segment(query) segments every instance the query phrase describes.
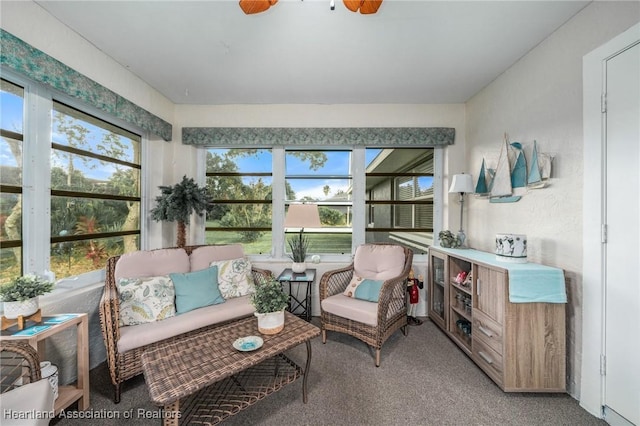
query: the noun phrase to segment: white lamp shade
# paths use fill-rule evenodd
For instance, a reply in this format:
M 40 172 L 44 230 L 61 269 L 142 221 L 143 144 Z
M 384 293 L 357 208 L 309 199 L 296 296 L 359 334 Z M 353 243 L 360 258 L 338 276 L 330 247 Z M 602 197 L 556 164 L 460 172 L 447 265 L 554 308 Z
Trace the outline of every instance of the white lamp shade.
M 286 214 L 284 226 L 286 228 L 317 228 L 322 226 L 320 221 L 318 207 L 316 204 L 291 204 L 288 209 Z
M 470 174 L 457 174 L 453 176 L 451 185 L 449 189 L 449 193 L 469 193 L 474 192 L 472 177 Z

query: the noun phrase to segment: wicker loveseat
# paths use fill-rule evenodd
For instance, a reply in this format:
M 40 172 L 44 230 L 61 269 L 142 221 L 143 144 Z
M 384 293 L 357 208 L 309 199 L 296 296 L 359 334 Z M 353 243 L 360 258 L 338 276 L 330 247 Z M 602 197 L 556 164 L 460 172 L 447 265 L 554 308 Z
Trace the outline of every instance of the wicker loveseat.
M 228 299 L 223 303 L 202 307 L 157 321 L 133 325 L 123 325 L 118 288 L 118 281 L 123 278 L 162 276 L 172 273 L 186 273 L 207 269 L 212 262 L 229 260 L 244 257 L 242 245 L 207 245 L 134 252 L 109 258 L 106 267 L 105 286 L 99 308 L 101 325 L 107 353 L 107 361 L 114 390 L 114 403 L 120 402 L 122 383 L 129 379 L 142 373 L 141 354 L 147 348 L 160 342 L 166 343 L 188 335 L 198 334 L 212 326 L 254 314 L 254 309 L 247 295 Z M 256 285 L 273 277 L 270 271 L 251 268 L 251 276 Z

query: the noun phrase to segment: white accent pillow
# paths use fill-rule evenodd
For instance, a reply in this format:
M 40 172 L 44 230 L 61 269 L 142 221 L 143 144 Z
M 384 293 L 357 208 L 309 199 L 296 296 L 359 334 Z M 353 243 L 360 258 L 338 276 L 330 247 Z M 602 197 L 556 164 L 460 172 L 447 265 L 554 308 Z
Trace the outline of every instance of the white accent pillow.
M 119 322 L 121 326 L 142 324 L 156 321 L 175 316 L 176 312 L 175 305 L 175 291 L 173 283 L 167 274 L 162 276 L 135 278 L 121 278 L 117 283 L 120 303 Z
M 251 269 L 251 264 L 246 258 L 237 258 L 235 259 L 211 262 L 210 266 L 218 266 L 218 286 L 222 296 L 226 299 L 243 296 L 253 293 L 255 289 Z

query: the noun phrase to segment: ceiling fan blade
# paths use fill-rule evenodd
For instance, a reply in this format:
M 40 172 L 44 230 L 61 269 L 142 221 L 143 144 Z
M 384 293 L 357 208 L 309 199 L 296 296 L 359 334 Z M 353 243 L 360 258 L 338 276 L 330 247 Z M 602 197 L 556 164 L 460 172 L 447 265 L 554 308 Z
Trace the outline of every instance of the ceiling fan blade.
M 272 5 L 276 4 L 278 0 L 240 0 L 239 5 L 245 14 L 254 14 L 263 12 L 269 9 Z
M 363 0 L 360 9 L 360 13 L 363 14 L 373 14 L 377 12 L 383 0 Z
M 345 7 L 349 10 L 353 12 L 357 12 L 363 2 L 363 0 L 343 0 Z

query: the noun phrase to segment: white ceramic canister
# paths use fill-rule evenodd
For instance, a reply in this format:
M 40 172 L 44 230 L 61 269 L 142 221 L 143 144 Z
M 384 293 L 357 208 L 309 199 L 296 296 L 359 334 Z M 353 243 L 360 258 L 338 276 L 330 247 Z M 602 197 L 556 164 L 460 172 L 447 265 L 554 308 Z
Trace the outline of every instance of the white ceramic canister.
M 58 370 L 57 366 L 48 361 L 44 361 L 40 363 L 41 371 L 41 375 L 43 379 L 48 379 L 54 393 L 54 399 L 58 399 Z
M 515 263 L 527 263 L 527 240 L 526 235 L 516 234 L 496 234 L 496 250 L 495 252 L 497 260 Z

